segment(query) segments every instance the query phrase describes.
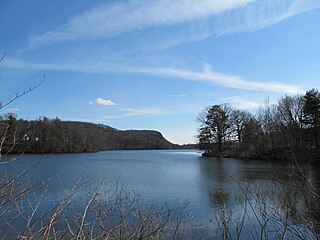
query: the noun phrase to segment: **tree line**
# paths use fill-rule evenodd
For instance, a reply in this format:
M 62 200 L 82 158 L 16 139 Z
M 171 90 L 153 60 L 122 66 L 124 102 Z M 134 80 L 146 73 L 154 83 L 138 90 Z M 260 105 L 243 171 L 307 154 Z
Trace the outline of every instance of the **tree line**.
M 0 121 L 0 131 L 2 134 L 2 139 L 6 138 L 1 145 L 1 149 L 3 153 L 9 152 L 12 153 L 66 153 L 93 152 L 105 150 L 151 149 L 171 149 L 177 146 L 164 139 L 163 135 L 157 131 L 145 130 L 131 130 L 121 131 L 106 125 L 71 121 L 62 121 L 58 118 L 52 119 L 45 117 L 41 117 L 37 120 L 29 121 L 20 119 L 19 121 L 14 114 L 6 114 Z
M 234 108 L 227 104 L 215 105 L 208 107 L 199 114 L 198 119 L 200 126 L 198 130 L 198 139 L 200 149 L 205 150 L 204 155 L 211 156 L 231 156 L 243 158 L 274 159 L 282 159 L 287 158 L 290 152 L 294 152 L 295 154 L 319 156 L 320 132 L 320 92 L 316 89 L 310 89 L 303 95 L 290 96 L 286 95 L 280 98 L 276 104 L 270 104 L 269 100 L 254 114 L 248 111 Z

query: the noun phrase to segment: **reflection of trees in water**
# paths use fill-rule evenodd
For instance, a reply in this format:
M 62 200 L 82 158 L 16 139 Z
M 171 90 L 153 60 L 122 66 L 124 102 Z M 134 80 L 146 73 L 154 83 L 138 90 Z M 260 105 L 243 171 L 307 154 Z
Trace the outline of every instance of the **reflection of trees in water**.
M 240 167 L 238 161 L 230 159 L 206 158 L 200 159 L 200 163 L 202 175 L 205 179 L 206 187 L 206 191 L 208 194 L 209 201 L 211 202 L 212 207 L 216 208 L 220 208 L 224 206 L 233 206 L 239 203 L 243 203 L 245 200 L 241 193 L 241 192 L 233 178 L 238 178 L 239 173 L 238 171 Z
M 272 192 L 268 196 L 268 201 L 270 201 L 270 205 L 281 209 L 280 217 L 288 216 L 288 221 L 292 222 L 292 224 L 303 224 L 311 227 L 319 233 L 320 227 L 320 201 L 319 170 L 313 166 L 301 166 L 292 164 L 291 166 L 275 165 L 273 166 L 274 178 L 274 187 Z
M 260 239 L 261 235 L 270 239 L 270 237 L 310 239 L 319 239 L 320 227 L 320 169 L 310 166 L 305 166 L 301 167 L 295 163 L 282 165 L 278 164 L 269 165 L 264 162 L 259 163 L 253 162 L 243 163 L 243 161 L 239 161 L 240 165 L 230 166 L 238 160 L 226 159 L 204 159 L 201 166 L 204 177 L 208 178 L 207 190 L 209 198 L 213 207 L 217 209 L 215 218 L 219 227 L 222 239 L 228 239 L 228 236 L 239 236 L 246 237 L 251 235 L 253 239 Z
M 320 180 L 320 170 L 316 167 L 307 165 L 303 166 L 297 165 L 294 161 L 292 164 L 275 162 L 270 165 L 270 169 L 257 169 L 253 172 L 248 169 L 241 171 L 240 183 L 247 182 L 255 186 L 251 191 L 252 197 L 258 199 L 259 201 L 260 208 L 269 208 L 275 211 L 278 209 L 283 213 L 278 213 L 278 215 L 284 215 L 288 214 L 289 220 L 296 224 L 304 224 L 307 222 L 320 222 Z M 262 182 L 258 188 L 253 183 Z
M 227 168 L 226 164 L 223 159 L 213 158 L 204 158 L 200 160 L 202 173 L 203 173 L 206 178 L 212 183 L 217 184 L 217 183 L 222 184 L 228 182 L 228 178 L 227 173 Z
M 317 223 L 317 229 L 319 234 L 320 232 L 320 171 L 319 167 L 315 168 L 311 172 L 308 177 L 308 181 L 312 182 L 313 184 L 315 195 L 316 200 L 310 203 L 311 207 L 311 210 L 309 214 L 311 215 L 311 217 L 315 219 Z
M 217 189 L 217 190 L 213 192 L 209 192 L 209 194 L 211 201 L 215 204 L 219 206 L 223 206 L 224 205 L 230 201 L 229 198 L 230 198 L 229 193 L 225 192 L 224 189 Z

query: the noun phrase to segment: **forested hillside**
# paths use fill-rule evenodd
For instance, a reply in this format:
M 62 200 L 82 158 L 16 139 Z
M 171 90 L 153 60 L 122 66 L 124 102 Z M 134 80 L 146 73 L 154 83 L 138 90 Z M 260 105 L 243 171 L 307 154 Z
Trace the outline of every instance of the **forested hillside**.
M 105 125 L 81 122 L 62 121 L 58 119 L 49 119 L 45 117 L 35 121 L 16 120 L 14 116 L 10 115 L 0 121 L 0 130 L 6 138 L 5 144 L 2 148 L 2 153 L 8 152 L 13 153 L 65 153 L 92 152 L 104 150 L 118 150 L 141 149 L 170 149 L 178 147 L 165 139 L 160 132 L 148 130 L 131 130 L 121 131 Z

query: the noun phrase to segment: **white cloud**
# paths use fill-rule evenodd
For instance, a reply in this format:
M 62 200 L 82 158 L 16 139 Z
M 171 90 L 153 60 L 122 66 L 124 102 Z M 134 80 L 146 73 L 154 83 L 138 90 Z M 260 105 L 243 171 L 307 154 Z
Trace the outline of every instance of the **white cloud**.
M 117 104 L 111 101 L 112 100 L 108 100 L 98 97 L 100 98 L 98 98 L 94 101 L 98 104 L 106 106 L 112 106 Z
M 155 26 L 168 26 L 182 23 L 197 19 L 204 18 L 219 14 L 237 8 L 242 7 L 254 1 L 254 0 L 174 0 L 155 0 L 151 1 L 147 0 L 130 0 L 132 1 L 120 2 L 112 5 L 108 4 L 95 8 L 81 15 L 72 18 L 65 24 L 53 30 L 32 38 L 30 40 L 31 47 L 35 47 L 57 42 L 72 41 L 80 39 L 85 39 L 106 38 L 126 32 L 143 29 Z
M 245 8 L 243 8 L 243 11 L 233 12 L 226 14 L 224 18 L 221 18 L 221 24 L 216 26 L 216 33 L 219 35 L 224 34 L 228 34 L 236 32 L 250 31 L 254 31 L 268 27 L 289 19 L 296 15 L 319 8 L 320 6 L 320 1 L 316 0 L 259 0 L 261 1 L 256 1 Z
M 233 106 L 239 109 L 256 109 L 262 106 L 263 105 L 262 102 L 249 100 L 245 98 L 239 96 L 235 96 L 227 99 L 227 103 L 228 102 Z
M 91 105 L 93 105 L 95 103 L 92 101 L 87 102 Z
M 160 109 L 139 109 L 125 108 L 120 109 L 126 113 L 123 115 L 127 117 L 132 116 L 150 115 L 162 115 L 167 113 L 167 112 Z
M 153 75 L 157 75 L 165 77 L 171 77 L 183 79 L 187 80 L 200 81 L 204 82 L 213 83 L 221 86 L 239 89 L 253 90 L 258 91 L 267 91 L 287 93 L 292 94 L 302 93 L 305 91 L 301 87 L 275 82 L 267 82 L 251 81 L 245 80 L 238 76 L 229 75 L 217 72 L 212 71 L 210 65 L 206 64 L 206 65 L 203 71 L 194 71 L 182 69 L 172 68 L 148 68 L 132 69 L 133 73 L 134 72 Z
M 149 51 L 156 50 L 161 50 L 176 46 L 178 45 L 206 39 L 212 36 L 218 36 L 230 34 L 238 32 L 251 32 L 266 28 L 287 20 L 297 15 L 320 8 L 320 0 L 261 0 L 257 1 L 253 1 L 241 7 L 232 9 L 221 14 L 212 16 L 195 21 L 191 21 L 186 24 L 177 25 L 169 31 L 169 34 L 163 31 L 157 34 L 157 30 L 149 35 L 143 37 L 137 47 L 140 50 L 145 50 Z
M 185 94 L 170 94 L 166 96 L 174 98 L 180 98 L 188 96 Z
M 106 64 L 101 63 L 81 64 L 70 64 L 66 63 L 62 64 L 42 64 L 12 60 L 13 59 L 7 59 L 0 67 L 33 70 L 45 70 L 68 71 L 73 71 L 99 74 L 120 73 L 145 74 L 163 77 L 177 78 L 192 81 L 196 81 L 213 84 L 229 88 L 242 89 L 254 91 L 267 91 L 293 94 L 304 93 L 305 91 L 302 87 L 278 82 L 267 82 L 246 80 L 238 76 L 221 73 L 213 71 L 208 63 L 207 63 L 202 71 L 196 71 L 187 69 L 171 68 L 159 67 L 155 68 L 149 67 L 142 68 L 126 66 L 113 65 L 108 63 Z M 105 105 L 116 105 L 109 100 L 106 100 L 111 102 L 105 102 Z M 101 102 L 104 102 L 102 98 L 99 98 Z
M 162 31 L 160 36 L 154 32 L 150 35 L 143 32 L 138 44 L 138 49 L 163 49 L 184 43 L 202 40 L 214 35 L 230 34 L 235 32 L 254 31 L 265 28 L 289 19 L 294 16 L 320 7 L 320 0 L 314 0 L 202 0 L 155 0 L 151 1 L 147 0 L 131 0 L 129 1 L 103 5 L 95 8 L 81 15 L 76 16 L 72 18 L 66 23 L 57 28 L 34 37 L 30 38 L 30 49 L 53 43 L 111 38 L 126 33 L 146 29 L 154 29 L 174 26 L 174 28 L 170 28 L 170 34 L 166 34 Z
M 8 112 L 18 112 L 23 111 L 18 108 L 6 108 L 8 109 L 4 109 Z

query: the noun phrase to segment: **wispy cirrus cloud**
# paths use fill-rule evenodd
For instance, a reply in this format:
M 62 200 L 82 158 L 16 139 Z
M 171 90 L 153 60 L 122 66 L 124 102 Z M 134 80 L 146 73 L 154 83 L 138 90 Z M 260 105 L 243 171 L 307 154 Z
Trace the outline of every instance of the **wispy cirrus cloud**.
M 17 108 L 6 108 L 8 109 L 4 109 L 8 112 L 18 112 L 23 111 L 21 109 Z
M 196 1 L 188 0 L 156 0 L 152 1 L 144 0 L 131 0 L 131 1 L 102 5 L 72 18 L 64 24 L 56 28 L 39 35 L 34 36 L 29 39 L 29 49 L 33 49 L 46 45 L 56 43 L 74 41 L 93 40 L 110 38 L 134 31 L 147 29 L 147 32 L 141 32 L 142 37 L 135 42 L 137 48 L 150 50 L 155 49 L 164 49 L 184 43 L 202 40 L 214 35 L 220 35 L 246 31 L 253 31 L 268 27 L 291 18 L 291 17 L 320 7 L 320 1 L 316 0 L 201 0 Z M 148 30 L 170 28 L 166 34 L 161 31 L 161 37 L 158 36 L 157 31 L 153 32 Z
M 253 91 L 267 91 L 291 94 L 305 93 L 305 91 L 302 87 L 273 81 L 257 81 L 247 80 L 235 75 L 233 75 L 217 72 L 212 70 L 210 64 L 205 64 L 203 70 L 198 71 L 187 69 L 168 67 L 142 67 L 120 66 L 107 63 L 93 64 L 47 64 L 16 61 L 12 59 L 8 59 L 1 67 L 34 70 L 38 70 L 72 71 L 99 74 L 120 73 L 140 74 L 158 76 L 158 77 L 175 78 L 191 81 L 195 81 L 212 84 L 225 87 L 237 89 L 241 89 Z M 98 101 L 103 103 L 103 98 Z
M 133 116 L 150 115 L 162 115 L 167 114 L 167 111 L 165 111 L 161 109 L 157 109 L 153 108 L 146 109 L 138 108 L 140 109 L 126 108 L 122 108 L 121 110 L 125 112 L 124 115 L 126 117 Z
M 187 95 L 185 94 L 171 94 L 167 95 L 167 97 L 174 98 L 180 98 L 187 97 Z
M 159 107 L 160 108 L 145 108 L 141 107 L 139 108 L 122 108 L 118 109 L 118 111 L 112 114 L 87 115 L 85 118 L 78 116 L 72 116 L 72 119 L 75 120 L 81 121 L 96 122 L 98 123 L 102 121 L 112 121 L 122 119 L 139 116 L 153 116 L 166 115 L 172 113 L 170 112 Z
M 241 11 L 236 13 L 232 12 L 226 14 L 224 18 L 221 19 L 221 24 L 217 26 L 217 32 L 219 35 L 232 33 L 237 32 L 250 31 L 254 31 L 268 27 L 289 19 L 299 14 L 316 9 L 320 8 L 320 1 L 316 0 L 263 0 L 259 1 L 256 1 L 249 5 Z
M 196 21 L 191 21 L 186 24 L 174 26 L 173 34 L 168 34 L 161 32 L 161 35 L 157 34 L 157 31 L 138 41 L 137 48 L 150 51 L 153 50 L 162 50 L 182 44 L 203 40 L 213 36 L 217 36 L 226 35 L 239 32 L 251 32 L 266 28 L 290 19 L 295 16 L 306 12 L 320 8 L 320 1 L 316 0 L 261 0 L 249 2 L 242 7 L 231 9 L 220 14 L 212 16 Z
M 255 0 L 200 0 L 196 1 L 190 0 L 156 0 L 152 1 L 146 0 L 132 0 L 127 2 L 119 2 L 112 5 L 108 4 L 97 7 L 81 15 L 72 18 L 65 24 L 53 30 L 45 32 L 46 33 L 31 38 L 30 41 L 31 48 L 57 42 L 72 41 L 84 39 L 107 38 L 127 32 L 135 30 L 139 30 L 156 26 L 168 26 L 182 23 L 197 19 L 209 17 L 213 15 L 220 14 L 226 11 L 244 6 Z
M 262 106 L 263 104 L 262 102 L 250 100 L 244 97 L 238 96 L 234 96 L 229 98 L 228 99 L 227 97 L 226 102 L 228 102 L 235 107 L 239 109 L 256 109 Z
M 252 90 L 257 91 L 267 91 L 287 93 L 292 94 L 303 93 L 305 90 L 302 88 L 297 86 L 275 82 L 271 82 L 251 81 L 243 79 L 240 77 L 217 72 L 211 70 L 211 66 L 208 64 L 206 64 L 203 71 L 195 71 L 183 69 L 171 68 L 145 68 L 135 69 L 136 72 L 147 74 L 181 79 L 211 83 L 226 87 L 238 89 Z

